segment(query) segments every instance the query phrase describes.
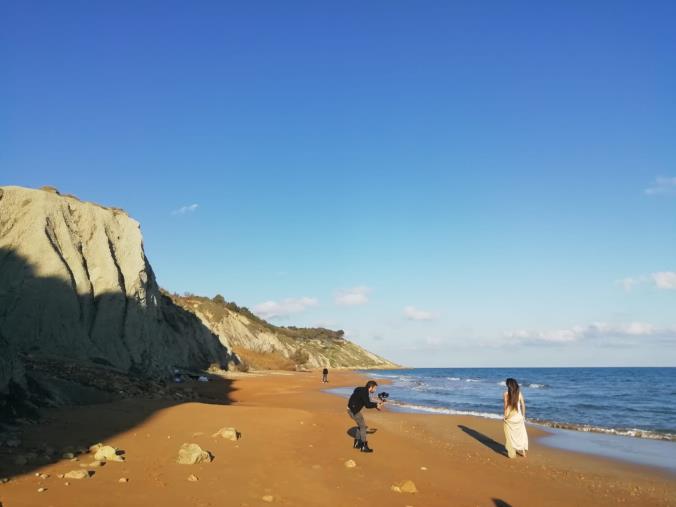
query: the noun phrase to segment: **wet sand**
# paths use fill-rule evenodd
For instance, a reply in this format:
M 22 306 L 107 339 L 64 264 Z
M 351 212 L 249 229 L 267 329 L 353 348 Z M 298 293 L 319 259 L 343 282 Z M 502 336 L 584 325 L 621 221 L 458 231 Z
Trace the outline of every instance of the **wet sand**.
M 20 449 L 1 449 L 0 476 L 12 478 L 0 487 L 2 507 L 45 505 L 59 507 L 78 505 L 97 506 L 248 506 L 271 505 L 298 506 L 511 506 L 515 507 L 628 505 L 641 507 L 676 505 L 676 477 L 660 470 L 549 448 L 538 443 L 539 430 L 530 427 L 531 448 L 527 458 L 508 459 L 504 453 L 501 421 L 465 416 L 414 414 L 369 410 L 364 415 L 374 432 L 369 439 L 375 453 L 364 454 L 352 449 L 352 422 L 345 413 L 346 399 L 322 392 L 327 387 L 363 385 L 365 377 L 351 372 L 331 372 L 329 385 L 320 383 L 321 373 L 276 373 L 238 376 L 205 384 L 196 383 L 175 388 L 197 390 L 200 400 L 182 403 L 176 401 L 133 399 L 98 405 L 43 411 L 44 423 L 23 427 Z M 77 462 L 59 458 L 64 447 L 85 447 L 100 442 L 125 450 L 126 461 L 91 469 L 96 473 L 89 479 L 67 481 L 56 476 L 93 461 L 93 455 L 80 455 Z M 214 455 L 213 462 L 196 465 L 178 465 L 175 460 L 181 443 L 196 443 Z M 52 447 L 59 456 L 38 465 L 15 465 L 15 456 L 29 449 Z M 211 437 L 219 428 L 231 425 L 243 434 L 237 442 Z M 406 480 L 413 481 L 418 491 L 414 494 L 392 492 L 391 486 Z M 356 468 L 345 467 L 347 460 L 355 460 Z M 34 475 L 38 473 L 50 474 L 45 480 Z M 199 480 L 187 481 L 191 473 Z

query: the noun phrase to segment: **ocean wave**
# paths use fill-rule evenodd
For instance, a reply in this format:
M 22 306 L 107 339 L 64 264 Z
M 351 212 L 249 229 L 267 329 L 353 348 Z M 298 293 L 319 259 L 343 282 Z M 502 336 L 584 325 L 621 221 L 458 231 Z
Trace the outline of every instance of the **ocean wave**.
M 544 384 L 531 383 L 526 386 L 530 388 L 537 389 L 546 388 L 547 386 L 548 385 Z
M 462 380 L 458 377 L 446 377 L 447 380 L 456 381 Z
M 478 379 L 473 379 L 469 378 L 464 380 L 466 381 L 464 382 L 479 382 L 482 380 Z
M 388 403 L 403 410 L 408 410 L 449 415 L 466 415 L 494 419 L 502 419 L 502 416 L 498 414 L 470 411 L 464 411 L 441 407 L 434 407 L 426 405 L 420 405 L 401 402 L 392 401 Z
M 566 423 L 545 420 L 531 419 L 529 422 L 552 428 L 569 430 L 622 436 L 655 440 L 676 441 L 676 434 L 635 428 L 608 428 L 584 424 Z

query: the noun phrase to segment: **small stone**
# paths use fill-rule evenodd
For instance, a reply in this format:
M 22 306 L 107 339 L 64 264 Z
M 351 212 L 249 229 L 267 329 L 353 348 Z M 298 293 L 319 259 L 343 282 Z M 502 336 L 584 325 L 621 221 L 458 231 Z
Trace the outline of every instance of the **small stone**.
M 42 488 L 38 488 L 37 492 L 40 493 L 47 491 L 47 488 L 41 487 Z
M 200 479 L 198 477 L 193 474 L 192 474 L 188 476 L 187 480 L 191 482 L 196 482 Z
M 74 453 L 70 452 L 67 452 L 62 454 L 62 459 L 71 459 L 75 458 L 75 457 Z
M 235 441 L 242 436 L 235 428 L 231 427 L 225 427 L 220 429 L 211 436 L 214 437 L 221 437 L 228 440 Z
M 101 443 L 91 445 L 88 449 L 88 452 L 92 453 L 96 453 L 99 449 L 103 447 L 103 444 Z
M 211 462 L 213 458 L 211 454 L 207 451 L 204 451 L 199 445 L 192 443 L 184 443 L 179 450 L 178 454 L 177 463 L 190 465 L 205 462 Z
M 64 484 L 65 486 L 69 486 L 70 484 L 70 482 L 65 482 Z
M 126 483 L 130 480 L 127 478 L 123 477 L 118 480 L 119 483 Z
M 391 486 L 391 490 L 399 493 L 417 493 L 418 491 L 414 483 L 410 480 L 406 480 L 401 483 Z
M 357 466 L 356 462 L 354 460 L 350 459 L 351 460 L 348 460 L 344 463 L 345 467 L 349 468 L 353 468 Z
M 425 471 L 429 470 L 428 469 L 427 467 L 423 466 L 422 467 L 421 465 L 420 470 Z
M 51 476 L 49 474 L 41 473 L 43 474 L 39 474 L 39 478 L 45 480 L 43 479 L 47 479 Z
M 123 457 L 118 454 L 118 450 L 111 446 L 103 446 L 97 449 L 95 453 L 94 459 L 98 461 L 117 461 L 119 462 L 124 461 L 124 457 Z
M 64 478 L 64 474 L 59 474 L 58 473 L 57 478 L 62 479 Z
M 1 478 L 0 481 L 1 485 L 2 484 L 9 482 L 9 478 Z
M 8 440 L 5 443 L 7 447 L 10 447 L 15 448 L 20 446 L 21 445 L 21 441 L 17 439 L 13 438 Z
M 90 476 L 90 472 L 86 470 L 72 470 L 64 475 L 65 478 L 70 479 L 77 479 L 77 480 L 89 478 Z
M 105 462 L 96 460 L 92 462 L 85 466 L 95 468 L 104 466 Z
M 271 503 L 274 501 L 274 497 L 271 495 L 266 495 L 262 497 L 262 500 L 265 502 Z

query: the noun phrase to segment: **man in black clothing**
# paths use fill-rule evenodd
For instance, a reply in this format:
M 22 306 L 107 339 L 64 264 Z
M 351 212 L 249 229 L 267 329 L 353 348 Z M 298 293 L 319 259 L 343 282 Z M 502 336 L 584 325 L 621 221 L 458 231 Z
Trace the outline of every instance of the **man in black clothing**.
M 322 374 L 323 372 L 323 376 L 322 381 L 323 383 L 327 383 L 328 381 L 328 369 L 326 368 L 324 368 Z
M 363 416 L 361 412 L 362 408 L 366 407 L 368 409 L 375 408 L 380 411 L 382 405 L 382 401 L 376 402 L 371 401 L 370 395 L 376 391 L 377 385 L 376 381 L 370 380 L 362 387 L 356 387 L 348 402 L 348 407 L 347 411 L 349 416 L 357 423 L 358 428 L 356 437 L 354 443 L 354 448 L 358 448 L 361 452 L 365 452 L 369 453 L 374 451 L 368 446 L 367 439 L 367 427 Z

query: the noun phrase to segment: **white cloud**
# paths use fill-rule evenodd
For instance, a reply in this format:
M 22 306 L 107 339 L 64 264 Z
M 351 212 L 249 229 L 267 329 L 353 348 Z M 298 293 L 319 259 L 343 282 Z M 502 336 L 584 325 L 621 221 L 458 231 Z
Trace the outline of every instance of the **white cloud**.
M 406 306 L 403 310 L 403 314 L 406 319 L 418 321 L 426 321 L 433 320 L 437 317 L 431 312 L 415 308 L 414 306 Z
M 664 289 L 676 289 L 676 272 L 660 272 L 652 274 L 652 278 L 657 288 Z
M 644 192 L 647 195 L 676 195 L 676 177 L 657 177 L 655 183 L 650 187 L 645 189 Z
M 449 345 L 449 341 L 445 338 L 437 336 L 428 336 L 416 339 L 402 347 L 402 350 L 411 351 L 425 351 L 429 352 L 440 351 Z
M 654 284 L 659 289 L 676 289 L 676 272 L 656 272 L 648 276 L 644 275 L 636 277 L 630 277 L 619 280 L 617 283 L 621 285 L 626 292 L 630 292 L 634 287 L 645 284 Z
M 318 300 L 313 298 L 305 297 L 300 298 L 289 298 L 279 301 L 268 301 L 258 304 L 253 308 L 253 312 L 262 318 L 267 319 L 283 318 L 293 314 L 300 313 L 311 307 L 318 305 Z
M 586 325 L 573 326 L 573 328 L 543 331 L 521 330 L 511 331 L 504 333 L 504 338 L 508 343 L 517 345 L 530 344 L 565 344 L 594 339 L 654 338 L 676 340 L 676 326 L 666 327 L 658 327 L 648 323 L 634 322 L 622 324 L 610 324 L 599 322 Z
M 644 283 L 648 282 L 650 279 L 644 276 L 639 277 L 628 277 L 616 282 L 623 287 L 626 292 L 630 292 L 633 288 Z
M 335 298 L 335 304 L 343 306 L 352 306 L 363 305 L 369 302 L 370 287 L 362 286 L 347 289 L 343 289 L 338 292 Z
M 174 215 L 182 215 L 188 213 L 194 212 L 198 207 L 199 205 L 195 203 L 194 204 L 183 206 L 179 208 L 172 211 L 171 214 Z

